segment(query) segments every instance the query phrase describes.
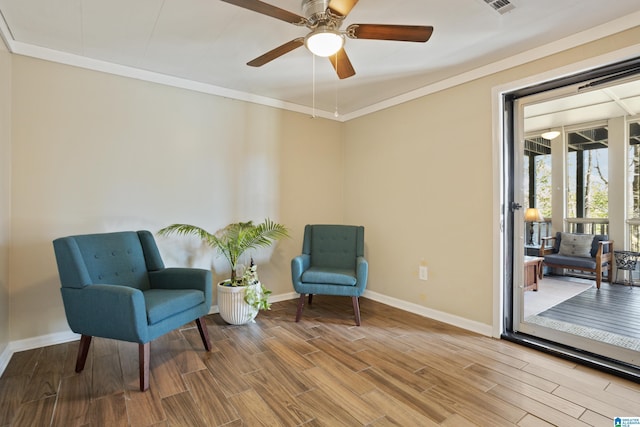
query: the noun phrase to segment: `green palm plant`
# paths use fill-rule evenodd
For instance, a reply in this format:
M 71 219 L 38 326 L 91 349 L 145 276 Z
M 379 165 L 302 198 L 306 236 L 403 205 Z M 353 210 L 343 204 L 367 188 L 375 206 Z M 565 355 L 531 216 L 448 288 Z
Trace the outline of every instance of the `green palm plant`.
M 160 230 L 158 234 L 164 236 L 172 234 L 197 236 L 206 244 L 215 249 L 227 259 L 231 268 L 231 281 L 232 285 L 242 284 L 242 279 L 236 279 L 236 270 L 239 259 L 246 251 L 263 247 L 269 247 L 275 241 L 289 236 L 289 231 L 284 225 L 274 222 L 267 218 L 261 224 L 255 224 L 251 221 L 232 223 L 212 234 L 204 229 L 193 225 L 185 224 L 173 224 Z

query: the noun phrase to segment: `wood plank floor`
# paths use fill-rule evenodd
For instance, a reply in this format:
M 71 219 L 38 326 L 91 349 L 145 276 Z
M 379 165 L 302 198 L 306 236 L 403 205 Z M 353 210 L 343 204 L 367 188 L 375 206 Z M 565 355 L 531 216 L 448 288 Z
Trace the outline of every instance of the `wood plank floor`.
M 152 342 L 150 391 L 138 392 L 137 345 L 95 338 L 83 373 L 73 372 L 78 341 L 14 354 L 0 380 L 0 426 L 335 426 L 587 426 L 612 426 L 615 416 L 640 416 L 640 385 L 505 341 L 484 337 L 361 298 L 362 327 L 355 327 L 350 299 L 316 296 L 312 307 L 306 307 L 301 323 L 294 323 L 296 301 L 276 302 L 271 311 L 260 313 L 255 324 L 240 326 L 226 325 L 217 314 L 206 317 L 214 349 L 205 352 L 194 324 Z

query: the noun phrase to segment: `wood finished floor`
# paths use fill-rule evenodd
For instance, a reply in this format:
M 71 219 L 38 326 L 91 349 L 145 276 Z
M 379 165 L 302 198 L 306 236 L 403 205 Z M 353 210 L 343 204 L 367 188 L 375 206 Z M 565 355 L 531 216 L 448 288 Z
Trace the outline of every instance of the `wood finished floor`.
M 276 302 L 271 311 L 260 313 L 255 324 L 240 326 L 226 325 L 217 314 L 206 317 L 213 346 L 211 353 L 204 352 L 195 324 L 152 342 L 150 391 L 138 392 L 137 345 L 98 338 L 93 341 L 84 372 L 73 372 L 78 341 L 14 354 L 0 380 L 0 426 L 310 426 L 574 426 L 612 426 L 615 416 L 640 416 L 640 385 L 505 341 L 484 337 L 361 298 L 362 327 L 354 326 L 351 299 L 316 296 L 313 307 L 306 307 L 301 323 L 294 323 L 296 301 Z

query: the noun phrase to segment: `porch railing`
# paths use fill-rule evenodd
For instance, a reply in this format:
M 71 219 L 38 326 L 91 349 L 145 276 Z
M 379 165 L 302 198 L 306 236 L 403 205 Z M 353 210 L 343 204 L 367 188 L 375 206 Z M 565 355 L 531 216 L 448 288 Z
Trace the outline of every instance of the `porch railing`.
M 627 220 L 629 235 L 629 250 L 636 252 L 640 252 L 640 218 L 635 218 Z
M 609 218 L 565 218 L 566 230 L 571 233 L 596 234 L 609 234 Z
M 609 234 L 609 218 L 565 218 L 565 225 L 564 229 L 568 232 L 572 233 L 595 234 Z M 541 242 L 541 237 L 547 237 L 552 235 L 551 223 L 550 219 L 545 218 L 545 222 L 525 223 L 525 231 L 527 246 L 529 246 L 529 239 L 531 227 L 533 227 L 533 246 L 539 247 Z M 631 238 L 631 250 L 640 251 L 640 218 L 632 220 L 628 220 Z
M 525 223 L 526 246 L 529 246 L 529 241 L 531 226 L 533 229 L 533 236 L 532 238 L 533 246 L 539 247 L 541 243 L 541 237 L 547 237 L 551 235 L 551 220 L 545 218 L 545 222 Z

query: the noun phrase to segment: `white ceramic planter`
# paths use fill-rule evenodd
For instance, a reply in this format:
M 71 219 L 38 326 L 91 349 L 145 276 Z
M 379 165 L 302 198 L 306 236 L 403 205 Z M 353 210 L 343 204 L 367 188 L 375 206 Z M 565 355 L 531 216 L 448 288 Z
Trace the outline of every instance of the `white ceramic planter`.
M 259 310 L 252 307 L 244 301 L 246 288 L 255 288 L 259 292 L 261 289 L 261 285 L 259 282 L 249 286 L 224 286 L 221 281 L 217 287 L 218 291 L 217 294 L 218 298 L 217 300 L 219 312 L 224 321 L 233 325 L 240 325 L 248 323 L 254 320 L 257 315 Z

